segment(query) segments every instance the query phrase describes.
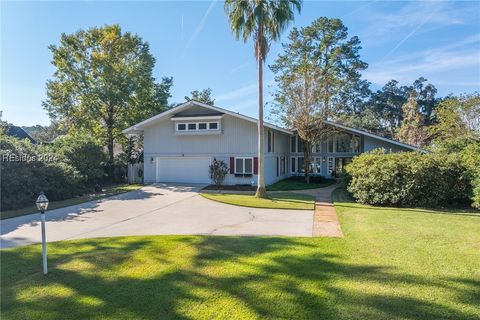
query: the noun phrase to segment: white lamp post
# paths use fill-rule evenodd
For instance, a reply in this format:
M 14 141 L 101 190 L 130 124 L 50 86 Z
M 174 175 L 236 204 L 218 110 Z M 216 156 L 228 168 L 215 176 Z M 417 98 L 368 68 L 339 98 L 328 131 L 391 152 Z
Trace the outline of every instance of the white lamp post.
M 46 245 L 45 224 L 45 212 L 48 206 L 49 202 L 43 191 L 42 191 L 36 201 L 36 205 L 38 210 L 40 211 L 41 216 L 41 220 L 42 242 L 42 251 L 43 271 L 44 276 L 48 273 L 47 268 L 47 258 Z

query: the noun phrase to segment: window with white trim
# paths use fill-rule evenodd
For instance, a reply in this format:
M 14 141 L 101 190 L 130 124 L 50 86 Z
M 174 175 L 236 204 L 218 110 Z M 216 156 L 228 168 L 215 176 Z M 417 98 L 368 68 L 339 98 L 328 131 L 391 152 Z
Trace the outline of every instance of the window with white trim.
M 315 174 L 321 174 L 322 161 L 322 157 L 315 157 L 313 158 L 312 167 L 312 173 Z
M 296 136 L 291 136 L 290 147 L 291 145 L 291 151 L 292 153 L 296 153 L 297 143 L 296 144 L 297 139 L 296 141 Z
M 286 165 L 285 156 L 281 156 L 280 159 L 280 175 L 285 175 L 286 171 Z
M 273 153 L 274 151 L 274 141 L 275 135 L 274 137 L 274 132 L 270 130 L 268 130 L 267 133 L 267 150 L 269 153 Z
M 291 173 L 304 173 L 305 171 L 303 166 L 304 164 L 304 157 L 302 156 L 300 157 L 291 157 Z
M 328 172 L 331 176 L 333 174 L 335 163 L 335 158 L 333 157 L 329 157 L 328 160 Z
M 213 122 L 194 122 L 180 123 L 176 123 L 176 131 L 218 131 L 220 127 L 220 123 L 217 121 Z
M 236 157 L 235 160 L 235 174 L 252 174 L 253 172 L 253 158 L 251 157 Z

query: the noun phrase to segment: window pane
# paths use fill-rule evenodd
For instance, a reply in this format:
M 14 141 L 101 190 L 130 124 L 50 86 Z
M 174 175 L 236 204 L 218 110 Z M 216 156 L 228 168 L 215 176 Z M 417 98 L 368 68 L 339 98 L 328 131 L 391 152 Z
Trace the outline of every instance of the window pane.
M 351 138 L 349 134 L 342 134 L 337 137 L 337 141 L 336 150 L 338 152 L 350 152 L 350 140 Z
M 267 134 L 267 148 L 268 152 L 272 152 L 272 135 L 270 131 L 268 131 Z
M 182 131 L 186 129 L 186 125 L 184 124 L 178 124 L 177 129 L 177 130 Z
M 280 165 L 280 169 L 281 175 L 284 175 L 285 173 L 285 157 L 282 156 L 280 162 L 281 162 Z
M 296 173 L 296 158 L 291 158 L 291 171 L 292 173 Z
M 236 160 L 236 164 L 235 173 L 243 173 L 243 158 L 237 158 Z
M 196 130 L 196 123 L 189 123 L 188 126 L 188 130 Z
M 298 138 L 298 152 L 304 152 L 304 145 L 302 140 L 299 136 Z
M 303 157 L 298 157 L 298 171 L 303 173 L 304 171 L 305 173 L 304 167 L 303 169 L 304 159 Z
M 360 137 L 358 136 L 354 136 L 351 142 L 351 146 L 352 152 L 357 153 L 361 152 L 360 151 Z
M 291 152 L 296 152 L 296 136 L 292 136 L 291 139 Z
M 245 168 L 244 172 L 250 174 L 252 173 L 252 159 L 245 159 Z
M 199 123 L 199 130 L 206 130 L 207 128 L 207 123 Z
M 334 147 L 333 141 L 333 137 L 334 136 L 328 138 L 328 151 L 329 153 L 333 153 L 334 152 L 333 148 L 334 150 L 333 146 Z
M 209 129 L 214 130 L 218 129 L 218 123 L 216 122 L 212 122 L 210 123 L 209 124 Z
M 321 172 L 321 168 L 322 158 L 318 157 L 319 158 L 315 158 L 314 165 L 314 173 L 320 174 Z

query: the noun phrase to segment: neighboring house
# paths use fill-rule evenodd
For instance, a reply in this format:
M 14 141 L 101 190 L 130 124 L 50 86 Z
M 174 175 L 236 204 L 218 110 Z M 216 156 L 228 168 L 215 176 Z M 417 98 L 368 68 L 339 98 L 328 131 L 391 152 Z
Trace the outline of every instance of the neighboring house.
M 229 168 L 229 173 L 225 180 L 224 184 L 256 184 L 258 171 L 257 146 L 257 119 L 253 118 L 221 108 L 194 101 L 190 101 L 139 123 L 123 131 L 127 134 L 144 134 L 144 183 L 165 182 L 196 183 L 211 183 L 208 174 L 210 164 L 213 158 L 225 161 Z M 328 177 L 342 171 L 344 167 L 355 155 L 378 148 L 383 148 L 392 152 L 417 150 L 414 147 L 366 132 L 331 122 L 326 122 L 338 129 L 338 133 L 331 140 L 318 142 L 313 151 L 313 168 L 314 174 Z M 265 180 L 267 185 L 293 175 L 301 175 L 303 164 L 303 143 L 294 132 L 265 122 Z
M 8 125 L 5 132 L 6 135 L 9 136 L 17 138 L 21 140 L 28 139 L 31 143 L 36 144 L 36 142 L 25 130 L 20 127 L 12 125 Z

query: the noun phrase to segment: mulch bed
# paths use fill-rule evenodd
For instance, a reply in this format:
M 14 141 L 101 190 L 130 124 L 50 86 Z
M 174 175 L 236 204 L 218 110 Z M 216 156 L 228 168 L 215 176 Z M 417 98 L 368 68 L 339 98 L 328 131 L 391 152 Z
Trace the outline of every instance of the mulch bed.
M 205 187 L 201 190 L 210 190 L 223 191 L 221 190 L 228 191 L 256 191 L 256 186 L 246 185 L 224 185 L 220 186 L 214 185 L 209 185 Z

